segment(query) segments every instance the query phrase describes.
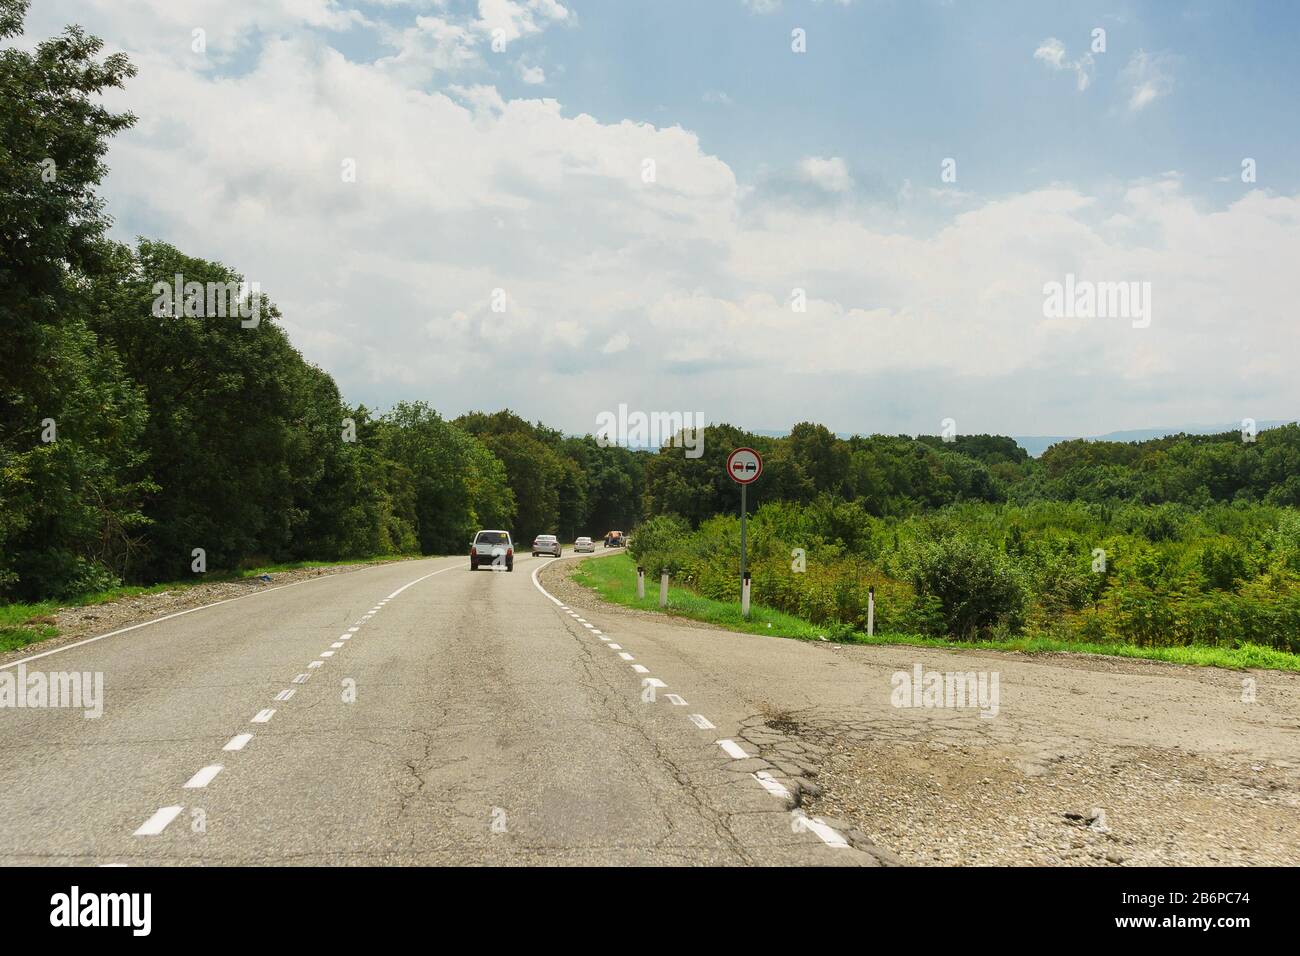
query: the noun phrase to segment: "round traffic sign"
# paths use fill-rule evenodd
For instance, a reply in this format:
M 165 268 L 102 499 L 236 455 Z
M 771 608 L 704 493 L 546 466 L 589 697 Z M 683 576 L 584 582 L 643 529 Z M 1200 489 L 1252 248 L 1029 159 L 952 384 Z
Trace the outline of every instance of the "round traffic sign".
M 747 484 L 753 482 L 761 475 L 763 467 L 762 459 L 758 452 L 748 447 L 740 447 L 731 452 L 727 460 L 727 473 L 735 481 L 741 484 Z

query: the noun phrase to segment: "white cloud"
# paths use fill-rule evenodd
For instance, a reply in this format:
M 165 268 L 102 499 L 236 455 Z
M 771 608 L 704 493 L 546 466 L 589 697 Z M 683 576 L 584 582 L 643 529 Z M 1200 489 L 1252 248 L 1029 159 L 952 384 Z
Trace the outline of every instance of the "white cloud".
M 1140 48 L 1131 57 L 1122 74 L 1130 87 L 1128 107 L 1131 112 L 1138 112 L 1172 91 L 1174 83 L 1171 58 L 1160 54 L 1150 54 Z
M 489 35 L 500 29 L 500 34 L 508 43 L 523 36 L 541 32 L 553 23 L 562 23 L 570 20 L 570 11 L 555 0 L 478 0 L 479 18 L 474 27 Z
M 521 61 L 516 64 L 517 71 L 522 81 L 528 85 L 539 85 L 544 83 L 546 78 L 543 68 L 539 66 L 529 66 Z
M 844 160 L 839 157 L 827 158 L 812 156 L 802 159 L 799 165 L 799 172 L 803 179 L 828 192 L 841 193 L 849 191 L 854 185 Z
M 1049 37 L 1040 43 L 1033 55 L 1034 59 L 1038 60 L 1046 64 L 1055 71 L 1069 71 L 1075 73 L 1076 87 L 1081 93 L 1090 85 L 1094 62 L 1091 54 L 1085 54 L 1081 57 L 1072 60 L 1068 58 L 1064 44 L 1054 37 Z
M 281 306 L 294 344 L 336 376 L 348 399 L 383 406 L 398 398 L 423 398 L 452 415 L 469 406 L 508 404 L 568 430 L 590 429 L 596 410 L 618 404 L 699 409 L 712 419 L 779 428 L 798 414 L 844 429 L 933 429 L 950 414 L 966 429 L 1088 433 L 1139 424 L 1273 417 L 1300 398 L 1291 358 L 1300 348 L 1300 334 L 1290 314 L 1292 264 L 1300 255 L 1300 197 L 1250 191 L 1226 208 L 1205 208 L 1173 173 L 1098 194 L 1063 185 L 992 198 L 915 187 L 906 211 L 929 210 L 940 227 L 917 231 L 888 203 L 866 206 L 842 157 L 807 156 L 793 174 L 842 201 L 804 206 L 743 189 L 730 167 L 683 128 L 598 120 L 546 98 L 508 99 L 446 51 L 485 49 L 480 29 L 446 16 L 424 16 L 395 52 L 369 63 L 347 58 L 312 36 L 262 38 L 245 71 L 217 79 L 163 50 L 141 55 L 141 74 L 112 105 L 129 105 L 142 119 L 114 142 L 106 191 L 120 239 L 142 233 L 241 269 Z M 1069 273 L 1096 281 L 1150 281 L 1155 305 L 1150 329 L 1134 329 L 1124 321 L 1044 320 L 1042 286 Z M 473 388 L 487 370 L 504 382 L 502 394 L 482 397 Z M 808 313 L 793 314 L 788 301 L 793 287 L 807 290 Z M 539 368 L 556 377 L 541 393 L 527 388 Z M 342 159 L 356 159 L 357 183 L 340 180 Z M 490 311 L 495 288 L 506 290 L 507 312 Z M 646 157 L 656 161 L 656 183 L 639 178 Z M 143 35 L 129 16 L 114 39 Z

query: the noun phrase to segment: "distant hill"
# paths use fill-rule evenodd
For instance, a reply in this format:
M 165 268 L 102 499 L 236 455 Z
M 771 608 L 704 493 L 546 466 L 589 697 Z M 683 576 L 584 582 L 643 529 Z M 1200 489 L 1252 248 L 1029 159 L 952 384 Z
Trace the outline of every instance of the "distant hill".
M 1175 427 L 1138 429 L 1117 431 L 1095 436 L 1012 436 L 1017 443 L 1033 457 L 1038 457 L 1052 444 L 1081 437 L 1089 441 L 1137 442 L 1179 434 L 1215 434 L 1241 430 L 1240 421 L 1221 425 L 1191 425 Z M 1267 420 L 1256 423 L 1258 430 L 1283 426 L 1290 420 Z
M 1180 434 L 1216 434 L 1240 430 L 1240 422 L 1219 425 L 1192 425 L 1173 427 L 1124 430 L 1091 436 L 1011 436 L 1015 442 L 1032 457 L 1039 457 L 1047 448 L 1056 443 L 1081 438 L 1092 441 L 1136 442 Z M 1257 423 L 1258 430 L 1283 426 L 1295 419 L 1285 420 L 1265 420 Z M 770 430 L 758 429 L 751 433 L 775 438 L 784 437 L 789 434 L 789 430 Z M 836 432 L 836 436 L 842 439 L 849 439 L 852 434 Z

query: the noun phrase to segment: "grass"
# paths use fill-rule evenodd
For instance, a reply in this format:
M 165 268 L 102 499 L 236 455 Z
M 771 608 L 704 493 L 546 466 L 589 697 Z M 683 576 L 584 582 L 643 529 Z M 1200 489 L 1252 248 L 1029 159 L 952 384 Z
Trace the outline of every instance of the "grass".
M 686 587 L 670 583 L 667 608 L 658 607 L 659 581 L 646 580 L 646 599 L 637 599 L 635 565 L 630 555 L 622 554 L 596 561 L 582 560 L 574 571 L 574 581 L 595 590 L 602 599 L 620 605 L 701 621 L 732 631 L 811 641 L 823 637 L 843 643 L 996 650 L 1035 654 L 1060 652 L 1093 654 L 1233 669 L 1260 668 L 1300 672 L 1300 655 L 1250 643 L 1236 649 L 1201 645 L 1166 647 L 1141 647 L 1127 644 L 1070 642 L 1044 636 L 1030 635 L 1004 640 L 960 641 L 908 634 L 879 634 L 869 637 L 862 632 L 838 633 L 789 614 L 752 603 L 750 619 L 742 618 L 738 604 L 705 597 Z
M 91 606 L 137 596 L 187 589 L 202 584 L 249 579 L 263 574 L 280 573 L 300 569 L 407 560 L 426 556 L 418 555 L 382 555 L 334 561 L 304 561 L 273 564 L 229 572 L 213 572 L 192 580 L 163 583 L 147 586 L 124 586 L 86 594 L 58 601 L 22 602 L 0 604 L 0 653 L 16 650 L 32 643 L 59 636 L 54 616 L 60 608 Z

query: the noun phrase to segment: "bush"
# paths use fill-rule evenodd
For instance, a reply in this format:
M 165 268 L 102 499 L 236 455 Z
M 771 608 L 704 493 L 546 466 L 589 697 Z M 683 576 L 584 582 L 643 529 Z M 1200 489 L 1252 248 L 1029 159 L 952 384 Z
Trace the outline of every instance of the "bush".
M 690 526 L 685 520 L 675 515 L 660 515 L 652 518 L 638 525 L 629 540 L 628 551 L 635 560 L 646 567 L 647 573 L 656 576 L 666 569 L 672 575 L 680 572 L 680 563 L 675 561 L 676 553 L 691 534 Z
M 912 558 L 911 580 L 919 595 L 935 597 L 941 605 L 948 634 L 967 640 L 999 623 L 1015 630 L 1021 625 L 1025 601 L 1025 591 L 1005 556 L 990 544 L 955 535 L 920 545 Z

